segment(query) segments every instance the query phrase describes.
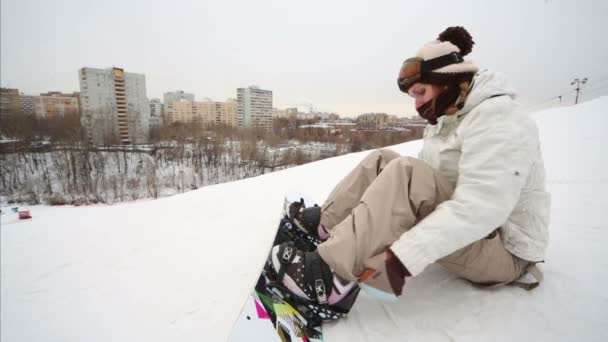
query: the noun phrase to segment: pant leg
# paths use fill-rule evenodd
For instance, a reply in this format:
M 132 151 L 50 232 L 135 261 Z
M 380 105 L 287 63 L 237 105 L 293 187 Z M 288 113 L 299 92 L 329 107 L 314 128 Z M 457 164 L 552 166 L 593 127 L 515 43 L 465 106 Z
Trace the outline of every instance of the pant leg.
M 499 230 L 498 230 L 486 238 L 475 242 L 439 260 L 438 263 L 451 272 L 474 283 L 489 285 L 499 283 L 508 283 L 517 280 L 525 271 L 530 262 L 513 255 L 504 247 Z
M 365 260 L 382 252 L 408 230 L 434 210 L 437 205 L 450 197 L 453 191 L 453 185 L 424 162 L 414 158 L 402 157 L 392 160 L 364 192 L 359 202 L 348 216 L 334 228 L 329 239 L 318 247 L 319 254 L 340 277 L 353 281 L 364 269 L 363 264 Z M 495 234 L 471 244 L 437 261 L 450 271 L 473 282 L 485 284 L 490 283 L 510 282 L 520 277 L 524 272 L 529 262 L 514 256 L 505 249 L 498 230 Z
M 453 190 L 453 186 L 424 162 L 415 158 L 401 157 L 392 160 L 367 188 L 358 203 L 347 217 L 334 227 L 329 239 L 318 247 L 319 254 L 339 276 L 346 279 L 353 280 L 364 270 L 363 264 L 365 260 L 383 251 L 420 220 L 428 215 L 441 202 L 449 198 Z
M 321 223 L 324 227 L 330 231 L 339 223 L 345 219 L 359 203 L 363 194 L 368 187 L 387 165 L 390 161 L 399 157 L 399 154 L 387 148 L 378 149 L 370 153 L 334 188 L 322 206 Z

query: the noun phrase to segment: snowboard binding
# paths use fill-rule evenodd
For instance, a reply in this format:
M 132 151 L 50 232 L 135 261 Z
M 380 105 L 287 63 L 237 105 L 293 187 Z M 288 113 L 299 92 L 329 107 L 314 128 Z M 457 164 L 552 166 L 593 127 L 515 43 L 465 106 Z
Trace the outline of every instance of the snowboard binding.
M 294 224 L 303 231 L 307 232 L 309 235 L 313 236 L 317 239 L 321 240 L 319 236 L 319 227 L 321 219 L 321 207 L 316 204 L 311 207 L 306 207 L 302 197 L 299 201 L 292 202 L 289 206 L 288 211 L 288 215 L 293 224 Z
M 311 235 L 305 230 L 296 225 L 286 214 L 280 222 L 277 234 L 273 243 L 274 246 L 287 242 L 292 242 L 297 249 L 308 252 L 316 250 L 321 241 L 316 237 Z
M 360 290 L 358 286 L 352 288 L 348 294 L 337 303 L 329 305 L 328 300 L 332 288 L 333 274 L 329 268 L 321 259 L 316 252 L 303 253 L 296 250 L 293 242 L 281 244 L 278 250 L 279 261 L 281 265 L 278 270 L 272 265 L 272 255 L 267 261 L 263 271 L 265 279 L 265 292 L 272 296 L 274 301 L 288 304 L 303 316 L 309 328 L 320 326 L 323 322 L 335 320 L 345 316 L 353 306 Z M 286 273 L 287 265 L 291 264 L 297 254 L 304 258 L 304 262 L 310 273 L 304 274 L 304 282 L 310 284 L 309 290 L 304 286 L 304 291 L 311 300 L 296 294 L 282 283 Z
M 280 222 L 277 234 L 273 243 L 274 246 L 287 242 L 293 242 L 294 246 L 299 250 L 310 252 L 316 250 L 318 245 L 322 242 L 314 232 L 318 225 L 320 220 L 320 207 L 315 206 L 306 209 L 303 198 L 298 201 L 290 203 L 286 201 L 283 212 L 283 217 Z

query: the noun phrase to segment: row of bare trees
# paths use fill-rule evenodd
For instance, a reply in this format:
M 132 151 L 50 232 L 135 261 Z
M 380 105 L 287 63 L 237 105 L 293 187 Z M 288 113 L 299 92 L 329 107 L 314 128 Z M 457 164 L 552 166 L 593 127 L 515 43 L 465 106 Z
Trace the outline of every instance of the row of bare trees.
M 313 122 L 292 122 L 280 119 L 275 121 L 274 132 L 267 132 L 257 129 L 239 129 L 228 126 L 204 126 L 196 123 L 167 125 L 150 132 L 150 144 L 133 146 L 116 145 L 102 146 L 90 146 L 77 115 L 52 118 L 38 118 L 22 114 L 1 116 L 0 133 L 5 142 L 0 145 L 0 194 L 9 202 L 44 203 L 56 204 L 73 203 L 111 203 L 142 198 L 154 198 L 182 192 L 208 185 L 248 178 L 278 169 L 309 162 L 316 158 L 297 147 L 289 148 L 288 152 L 275 153 L 279 146 L 285 146 L 291 138 L 305 142 L 314 140 L 332 143 L 338 139 L 330 134 L 312 137 L 297 129 L 299 125 Z M 363 137 L 355 137 L 346 143 L 354 145 L 345 149 L 356 151 L 366 148 L 372 143 L 385 144 L 395 143 L 394 138 L 388 136 L 370 139 Z M 40 141 L 45 143 L 41 148 Z
M 4 153 L 0 155 L 0 192 L 9 202 L 46 203 L 54 204 L 103 202 L 110 203 L 149 197 L 154 198 L 195 189 L 206 185 L 232 181 L 262 174 L 271 169 L 263 153 L 259 153 L 251 160 L 251 151 L 240 147 L 245 146 L 237 141 L 220 142 L 206 139 L 187 143 L 178 143 L 150 147 L 148 151 L 134 151 L 127 149 L 106 150 L 86 148 L 60 148 L 45 152 L 21 151 L 14 153 Z
M 3 113 L 0 119 L 0 135 L 5 139 L 11 139 L 19 141 L 22 143 L 29 143 L 37 141 L 47 141 L 55 143 L 72 144 L 84 142 L 84 131 L 82 128 L 79 115 L 75 114 L 66 114 L 65 116 L 49 117 L 44 117 L 40 118 L 33 115 L 22 113 Z
M 182 192 L 208 185 L 232 181 L 256 176 L 266 172 L 310 161 L 299 149 L 276 158 L 272 152 L 273 147 L 264 141 L 264 132 L 252 130 L 237 130 L 226 127 L 219 127 L 214 130 L 197 129 L 183 125 L 174 125 L 157 132 L 160 137 L 152 144 L 141 146 L 120 146 L 92 147 L 82 141 L 55 143 L 47 149 L 39 150 L 32 148 L 5 149 L 0 155 L 0 193 L 8 202 L 61 204 L 70 203 L 111 203 L 142 198 L 154 198 Z

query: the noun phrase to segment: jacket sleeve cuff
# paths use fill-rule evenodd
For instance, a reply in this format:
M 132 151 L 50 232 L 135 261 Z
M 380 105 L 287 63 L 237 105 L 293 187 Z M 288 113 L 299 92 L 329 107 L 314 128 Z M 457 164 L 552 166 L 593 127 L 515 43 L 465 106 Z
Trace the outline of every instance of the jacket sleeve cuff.
M 390 248 L 412 276 L 415 276 L 422 272 L 426 267 L 435 261 L 431 258 L 421 245 L 407 238 L 407 233 L 398 240 L 394 242 Z

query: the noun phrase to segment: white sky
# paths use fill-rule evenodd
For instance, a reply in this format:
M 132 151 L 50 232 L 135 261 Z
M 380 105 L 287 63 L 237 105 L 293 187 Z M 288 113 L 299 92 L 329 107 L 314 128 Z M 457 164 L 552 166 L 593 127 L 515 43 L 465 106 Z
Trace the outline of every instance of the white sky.
M 103 68 L 117 66 L 146 76 L 148 97 L 162 98 L 162 93 L 179 89 L 194 93 L 197 99 L 208 97 L 219 101 L 236 96 L 236 88 L 253 84 L 273 91 L 275 107 L 283 108 L 312 103 L 315 109 L 351 116 L 366 112 L 382 112 L 408 116 L 415 113 L 412 102 L 396 88 L 396 78 L 401 62 L 412 55 L 424 43 L 433 39 L 448 26 L 461 25 L 468 29 L 476 43 L 470 56 L 481 68 L 488 68 L 505 73 L 525 104 L 532 105 L 572 90 L 570 83 L 574 77 L 589 77 L 582 100 L 608 93 L 608 39 L 604 36 L 608 31 L 608 0 L 515 0 L 495 2 L 485 1 L 316 1 L 229 1 L 177 0 L 173 1 L 83 0 L 1 0 L 0 85 L 16 88 L 29 95 L 51 90 L 78 91 L 77 69 L 84 66 Z

